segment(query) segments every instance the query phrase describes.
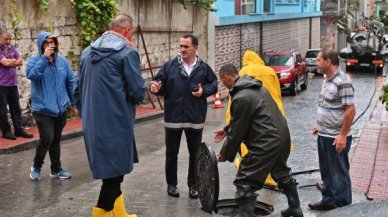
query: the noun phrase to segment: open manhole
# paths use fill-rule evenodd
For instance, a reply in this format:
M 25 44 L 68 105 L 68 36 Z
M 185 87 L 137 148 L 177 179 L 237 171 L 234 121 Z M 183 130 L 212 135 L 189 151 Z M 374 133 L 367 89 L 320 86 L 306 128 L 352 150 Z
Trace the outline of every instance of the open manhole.
M 219 194 L 219 176 L 217 163 L 217 159 L 215 154 L 211 147 L 204 143 L 202 143 L 199 148 L 197 152 L 195 170 L 197 186 L 198 186 L 199 200 L 201 204 L 203 210 L 207 212 L 214 213 L 225 216 L 233 216 L 238 214 L 238 205 L 234 199 L 230 199 L 218 200 Z M 256 200 L 255 216 L 263 216 L 271 214 L 273 211 L 273 207 L 270 205 Z

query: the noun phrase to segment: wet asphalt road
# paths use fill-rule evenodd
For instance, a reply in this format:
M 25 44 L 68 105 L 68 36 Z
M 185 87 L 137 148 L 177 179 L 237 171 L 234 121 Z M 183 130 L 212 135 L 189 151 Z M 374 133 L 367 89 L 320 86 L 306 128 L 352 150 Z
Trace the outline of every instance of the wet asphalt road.
M 31 181 L 28 176 L 35 150 L 28 150 L 12 154 L 0 155 L 0 217 L 9 217 L 90 216 L 92 207 L 97 201 L 100 185 L 100 181 L 92 180 L 86 156 L 82 137 L 62 142 L 62 163 L 64 168 L 73 174 L 73 179 L 65 181 L 49 178 L 49 158 L 46 156 L 46 162 L 42 169 L 42 179 L 38 182 Z M 140 161 L 131 174 L 126 176 L 123 186 L 128 211 L 137 214 L 141 217 L 148 217 L 165 216 L 169 217 L 204 216 L 218 216 L 203 212 L 200 208 L 198 201 L 189 199 L 186 181 L 188 160 L 187 149 L 183 141 L 179 157 L 179 187 L 182 195 L 179 199 L 168 197 L 166 193 L 166 186 L 164 176 L 164 135 L 162 118 L 150 121 L 136 125 L 136 136 Z M 297 96 L 290 96 L 284 94 L 283 101 L 292 138 L 295 148 L 289 159 L 289 166 L 296 172 L 318 169 L 318 160 L 316 146 L 316 137 L 311 135 L 310 131 L 315 122 L 318 95 L 322 82 L 322 76 L 317 76 L 310 74 L 307 91 L 299 91 Z M 374 74 L 357 72 L 351 74 L 355 88 L 357 117 L 368 107 L 369 101 L 374 94 L 375 78 Z M 217 154 L 221 145 L 213 143 L 213 131 L 223 126 L 225 118 L 225 110 L 209 108 L 203 140 L 211 145 Z M 236 171 L 232 163 L 220 163 L 219 167 L 220 179 L 220 199 L 233 198 L 235 188 L 232 183 Z M 275 211 L 269 216 L 280 216 L 280 209 L 288 207 L 283 194 L 264 189 L 259 192 L 259 200 L 274 205 Z M 301 204 L 306 216 L 320 216 L 320 212 L 308 210 L 307 205 L 310 201 L 320 200 L 320 192 L 314 187 L 306 187 L 299 189 Z M 320 173 L 314 172 L 294 176 L 301 186 L 314 184 L 320 180 Z M 355 142 L 365 120 L 369 117 L 370 111 L 366 109 L 366 112 L 354 126 Z M 353 199 L 354 203 L 367 201 L 361 192 L 354 192 Z

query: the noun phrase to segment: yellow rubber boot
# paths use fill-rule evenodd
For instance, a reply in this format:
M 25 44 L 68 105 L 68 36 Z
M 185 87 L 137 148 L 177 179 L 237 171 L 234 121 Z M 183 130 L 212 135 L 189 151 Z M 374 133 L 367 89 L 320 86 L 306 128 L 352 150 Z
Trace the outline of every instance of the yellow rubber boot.
M 105 211 L 105 210 L 94 206 L 93 209 L 93 216 L 91 217 L 111 217 L 112 215 L 112 211 Z
M 113 213 L 113 217 L 137 217 L 137 215 L 135 214 L 128 214 L 126 211 L 125 207 L 123 194 L 122 194 L 117 198 L 116 199 L 114 204 Z

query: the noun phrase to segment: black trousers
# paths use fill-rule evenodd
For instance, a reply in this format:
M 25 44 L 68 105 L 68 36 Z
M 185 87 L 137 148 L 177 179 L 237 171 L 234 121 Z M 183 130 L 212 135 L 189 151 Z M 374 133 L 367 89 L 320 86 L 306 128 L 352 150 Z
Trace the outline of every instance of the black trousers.
M 60 141 L 63 128 L 66 124 L 67 118 L 67 113 L 65 112 L 61 115 L 57 117 L 50 116 L 34 112 L 33 115 L 39 131 L 40 139 L 38 146 L 36 148 L 36 153 L 34 158 L 34 162 L 33 166 L 37 168 L 41 168 L 44 162 L 45 157 L 48 151 L 50 156 L 51 164 L 51 171 L 56 173 L 62 169 L 60 159 L 60 155 L 61 151 L 60 146 Z
M 290 152 L 290 141 L 285 141 L 282 146 L 277 147 L 275 146 L 260 150 L 256 150 L 254 154 L 249 152 L 242 160 L 239 168 L 236 175 L 236 179 L 234 180 L 234 184 L 237 190 L 235 194 L 236 201 L 241 198 L 254 196 L 256 191 L 262 188 L 267 177 L 269 173 L 278 184 L 280 188 L 290 182 L 293 178 L 291 174 L 291 169 L 288 167 L 287 162 Z M 250 146 L 247 143 L 248 151 Z
M 120 196 L 122 192 L 121 191 L 121 184 L 123 180 L 124 176 L 118 176 L 120 177 L 116 177 L 102 180 L 103 183 L 101 187 L 99 198 L 97 203 L 97 207 L 101 208 L 107 211 L 111 211 L 114 207 L 114 205 L 116 198 Z
M 180 145 L 181 138 L 183 130 L 185 132 L 189 154 L 189 165 L 187 183 L 189 187 L 196 187 L 195 176 L 195 158 L 198 148 L 202 141 L 202 133 L 203 129 L 198 130 L 192 129 L 175 129 L 165 128 L 166 157 L 165 167 L 165 171 L 167 184 L 175 186 L 178 184 L 177 175 L 177 164 Z
M 19 96 L 18 87 L 16 86 L 0 86 L 0 127 L 3 134 L 7 132 L 11 129 L 10 125 L 8 121 L 7 112 L 8 112 L 7 108 L 7 104 L 9 106 L 9 110 L 15 131 L 19 131 L 23 130 L 21 122 L 21 108 L 19 100 Z

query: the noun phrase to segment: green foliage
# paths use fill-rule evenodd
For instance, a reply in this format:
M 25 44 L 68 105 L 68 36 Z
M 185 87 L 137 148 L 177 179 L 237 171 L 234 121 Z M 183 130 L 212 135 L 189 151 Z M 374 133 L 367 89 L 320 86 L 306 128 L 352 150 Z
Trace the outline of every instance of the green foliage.
M 66 56 L 70 61 L 72 66 L 78 66 L 79 64 L 80 59 L 78 58 L 77 57 L 75 53 L 75 47 L 72 45 L 69 49 Z
M 213 8 L 213 4 L 217 1 L 215 0 L 176 0 L 183 5 L 186 10 L 190 5 L 196 6 L 195 5 L 208 11 L 217 11 L 215 10 L 217 9 Z
M 76 12 L 76 18 L 80 26 L 81 34 L 82 46 L 85 47 L 87 46 L 94 40 L 103 32 L 107 29 L 108 25 L 111 20 L 118 12 L 118 6 L 115 0 L 71 0 L 72 5 Z
M 348 9 L 354 11 L 355 11 L 359 9 L 360 7 L 360 1 L 358 0 L 349 0 L 347 1 Z
M 383 24 L 384 22 L 385 30 L 388 31 L 388 13 L 384 11 L 380 11 L 381 17 L 380 15 L 380 20 Z
M 39 8 L 44 14 L 45 15 L 49 14 L 48 13 L 48 0 L 38 0 Z
M 17 11 L 17 5 L 15 0 L 9 0 L 10 9 L 8 15 L 11 19 L 11 24 L 12 28 L 14 31 L 14 38 L 15 40 L 19 39 L 21 35 L 20 28 L 20 23 L 24 18 L 22 14 Z
M 388 84 L 384 84 L 386 85 L 383 85 L 382 92 L 382 96 L 380 96 L 380 99 L 385 106 L 385 107 L 388 112 Z
M 338 32 L 344 33 L 345 34 L 347 39 L 349 39 L 351 34 L 351 29 L 348 27 L 350 26 L 349 23 L 351 20 L 355 18 L 355 17 L 348 9 L 347 13 L 340 17 L 337 22 L 337 28 Z

